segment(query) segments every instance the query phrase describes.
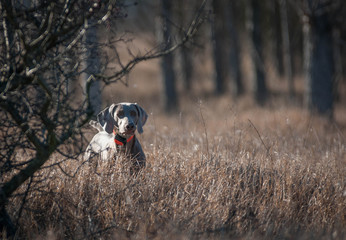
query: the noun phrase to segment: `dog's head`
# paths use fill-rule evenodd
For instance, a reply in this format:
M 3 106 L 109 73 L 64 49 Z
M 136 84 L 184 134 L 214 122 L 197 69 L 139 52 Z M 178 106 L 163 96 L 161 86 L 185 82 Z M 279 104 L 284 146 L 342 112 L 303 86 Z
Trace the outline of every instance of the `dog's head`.
M 143 131 L 143 127 L 147 120 L 148 116 L 146 112 L 136 103 L 121 103 L 117 104 L 113 104 L 109 107 L 105 108 L 104 110 L 99 113 L 97 117 L 98 121 L 104 130 L 108 133 L 112 133 L 114 128 L 116 128 L 118 133 L 122 135 L 133 135 L 136 130 L 140 133 L 144 132 Z

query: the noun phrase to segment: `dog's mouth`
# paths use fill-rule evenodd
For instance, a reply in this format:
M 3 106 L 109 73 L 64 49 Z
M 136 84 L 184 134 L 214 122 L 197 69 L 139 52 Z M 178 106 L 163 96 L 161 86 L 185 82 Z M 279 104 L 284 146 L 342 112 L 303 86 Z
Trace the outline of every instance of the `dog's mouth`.
M 132 130 L 130 130 L 122 132 L 119 132 L 120 135 L 127 136 L 131 136 L 135 134 L 136 129 Z
M 128 131 L 124 134 L 130 135 L 134 135 L 136 130 L 135 129 L 133 130 Z

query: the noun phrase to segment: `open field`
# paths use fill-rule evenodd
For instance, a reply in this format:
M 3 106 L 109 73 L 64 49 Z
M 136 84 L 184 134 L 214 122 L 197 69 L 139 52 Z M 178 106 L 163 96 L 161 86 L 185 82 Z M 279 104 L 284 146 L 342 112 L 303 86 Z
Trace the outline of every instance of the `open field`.
M 180 95 L 180 113 L 169 115 L 163 114 L 161 109 L 159 61 L 151 61 L 139 65 L 129 76 L 129 88 L 117 83 L 104 89 L 104 105 L 122 101 L 138 102 L 148 112 L 149 118 L 143 133 L 139 138 L 147 156 L 147 167 L 136 176 L 129 176 L 126 164 L 119 161 L 99 162 L 95 170 L 95 164 L 83 163 L 82 159 L 65 161 L 60 167 L 44 169 L 35 175 L 35 180 L 45 179 L 31 187 L 35 190 L 28 194 L 22 209 L 22 197 L 15 197 L 7 208 L 12 217 L 20 214 L 18 238 L 41 239 L 329 239 L 346 239 L 346 119 L 345 98 L 335 108 L 334 121 L 311 115 L 296 102 L 291 103 L 284 96 L 286 84 L 282 81 L 269 79 L 271 91 L 282 93 L 273 96 L 266 106 L 259 108 L 248 94 L 235 102 L 230 96 L 213 97 L 210 70 L 208 61 L 194 77 L 193 92 Z M 88 138 L 95 134 L 95 129 L 85 128 Z M 302 87 L 297 80 L 297 93 L 301 95 Z M 60 160 L 54 157 L 47 165 Z M 25 186 L 19 192 L 26 192 Z
M 147 167 L 135 177 L 129 175 L 125 163 L 99 162 L 96 171 L 93 164 L 81 165 L 81 161 L 66 161 L 62 168 L 66 172 L 71 174 L 77 171 L 74 177 L 68 177 L 59 168 L 42 170 L 36 177 L 45 176 L 45 181 L 38 191 L 30 192 L 22 213 L 20 235 L 32 239 L 89 239 L 143 239 L 147 238 L 164 239 L 269 239 L 344 239 L 346 235 L 346 174 L 345 123 L 332 123 L 324 119 L 311 116 L 303 110 L 294 107 L 260 108 L 242 101 L 237 105 L 229 106 L 229 101 L 226 97 L 205 102 L 187 102 L 184 108 L 189 110 L 176 115 L 168 116 L 151 112 L 144 133 L 140 138 L 147 156 Z M 21 205 L 21 198 L 15 198 L 9 207 L 9 212 L 16 213 Z M 340 109 L 339 118 L 344 119 L 345 113 Z
M 339 90 L 342 103 L 336 104 L 333 122 L 310 114 L 301 107 L 303 80 L 296 80 L 297 102 L 288 102 L 286 83 L 268 74 L 268 82 L 272 97 L 264 107 L 257 107 L 249 93 L 235 102 L 228 94 L 218 97 L 212 95 L 212 72 L 210 59 L 195 56 L 198 68 L 195 72 L 192 92 L 185 93 L 178 80 L 180 96 L 180 112 L 172 115 L 163 114 L 160 92 L 161 88 L 159 61 L 155 60 L 139 64 L 129 75 L 128 88 L 120 83 L 104 88 L 104 105 L 123 101 L 137 102 L 147 111 L 149 118 L 143 133 L 139 138 L 147 156 L 147 167 L 136 176 L 130 176 L 125 162 L 99 162 L 95 170 L 95 164 L 83 163 L 82 159 L 65 161 L 60 167 L 42 169 L 33 180 L 45 179 L 31 186 L 34 190 L 28 194 L 23 208 L 22 196 L 13 198 L 8 207 L 9 214 L 16 217 L 20 212 L 18 238 L 41 239 L 333 239 L 346 239 L 346 131 L 345 86 L 341 85 Z M 96 130 L 86 127 L 87 136 L 89 140 Z M 54 157 L 47 165 L 61 160 Z M 19 192 L 26 193 L 24 185 Z M 244 81 L 248 90 L 250 84 Z
M 341 78 L 337 85 L 338 99 L 332 119 L 310 114 L 303 106 L 304 93 L 304 82 L 299 69 L 294 73 L 296 94 L 293 99 L 289 97 L 287 81 L 276 76 L 273 59 L 267 53 L 263 62 L 269 93 L 267 102 L 262 106 L 257 105 L 252 95 L 250 50 L 246 42 L 241 47 L 241 65 L 245 94 L 237 99 L 232 98 L 228 88 L 222 96 L 215 96 L 213 92 L 214 65 L 212 57 L 212 46 L 208 39 L 210 34 L 204 34 L 206 46 L 197 44 L 191 56 L 193 62 L 192 89 L 187 92 L 181 79 L 181 74 L 177 71 L 177 84 L 179 99 L 179 109 L 177 113 L 165 114 L 163 110 L 162 85 L 159 59 L 139 63 L 123 80 L 125 84 L 118 83 L 104 86 L 102 93 L 103 107 L 120 102 L 136 102 L 146 110 L 149 116 L 142 135 L 137 134 L 147 157 L 147 166 L 136 175 L 129 175 L 129 164 L 124 159 L 104 161 L 84 162 L 81 156 L 70 158 L 84 144 L 83 149 L 96 131 L 88 126 L 81 130 L 84 135 L 76 145 L 63 146 L 58 150 L 71 151 L 67 159 L 55 152 L 49 161 L 14 193 L 6 204 L 6 210 L 13 222 L 18 228 L 14 239 L 238 239 L 346 239 L 346 80 Z M 158 48 L 154 27 L 156 15 L 144 10 L 138 18 L 133 18 L 133 27 L 119 21 L 116 31 L 127 41 L 120 41 L 116 51 L 123 65 L 134 56 L 140 56 Z M 13 138 L 19 147 L 12 151 L 17 163 L 24 164 L 31 158 L 30 149 L 20 149 L 22 139 Z M 14 170 L 0 177 L 3 182 L 19 171 Z M 146 6 L 149 10 L 156 5 L 149 0 Z M 119 65 L 111 63 L 112 71 L 118 70 Z M 106 40 L 107 29 L 99 35 Z M 294 66 L 303 64 L 292 58 Z M 127 34 L 132 38 L 132 31 L 134 40 L 127 40 Z M 123 36 L 118 29 L 126 29 Z M 179 63 L 179 56 L 175 61 L 175 68 Z M 126 26 L 133 30 L 127 33 Z M 209 24 L 204 31 L 210 31 Z M 0 232 L 0 238 L 7 235 Z

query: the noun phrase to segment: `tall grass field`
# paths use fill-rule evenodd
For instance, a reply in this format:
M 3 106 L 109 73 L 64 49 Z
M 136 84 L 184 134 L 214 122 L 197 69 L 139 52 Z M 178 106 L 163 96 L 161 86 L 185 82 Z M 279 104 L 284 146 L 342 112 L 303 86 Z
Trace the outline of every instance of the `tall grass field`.
M 146 105 L 149 117 L 143 133 L 139 138 L 147 157 L 147 167 L 131 177 L 126 160 L 86 163 L 80 158 L 66 161 L 59 166 L 42 169 L 34 178 L 45 180 L 36 184 L 33 191 L 29 193 L 23 206 L 22 197 L 14 197 L 7 208 L 14 217 L 21 210 L 20 227 L 16 239 L 37 239 L 346 239 L 346 156 L 344 112 L 336 116 L 337 121 L 331 121 L 309 114 L 300 108 L 290 107 L 259 107 L 249 104 L 230 106 L 226 100 L 214 100 L 206 102 L 190 102 L 183 106 L 180 114 L 165 115 Z M 59 160 L 53 158 L 47 165 Z M 25 186 L 20 191 L 25 192 Z

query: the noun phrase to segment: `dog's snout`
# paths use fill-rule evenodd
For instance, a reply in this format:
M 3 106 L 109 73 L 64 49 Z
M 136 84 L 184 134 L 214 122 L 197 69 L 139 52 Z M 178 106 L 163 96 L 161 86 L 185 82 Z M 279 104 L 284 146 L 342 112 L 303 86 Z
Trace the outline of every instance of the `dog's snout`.
M 133 130 L 135 127 L 134 123 L 130 123 L 126 125 L 126 130 Z

